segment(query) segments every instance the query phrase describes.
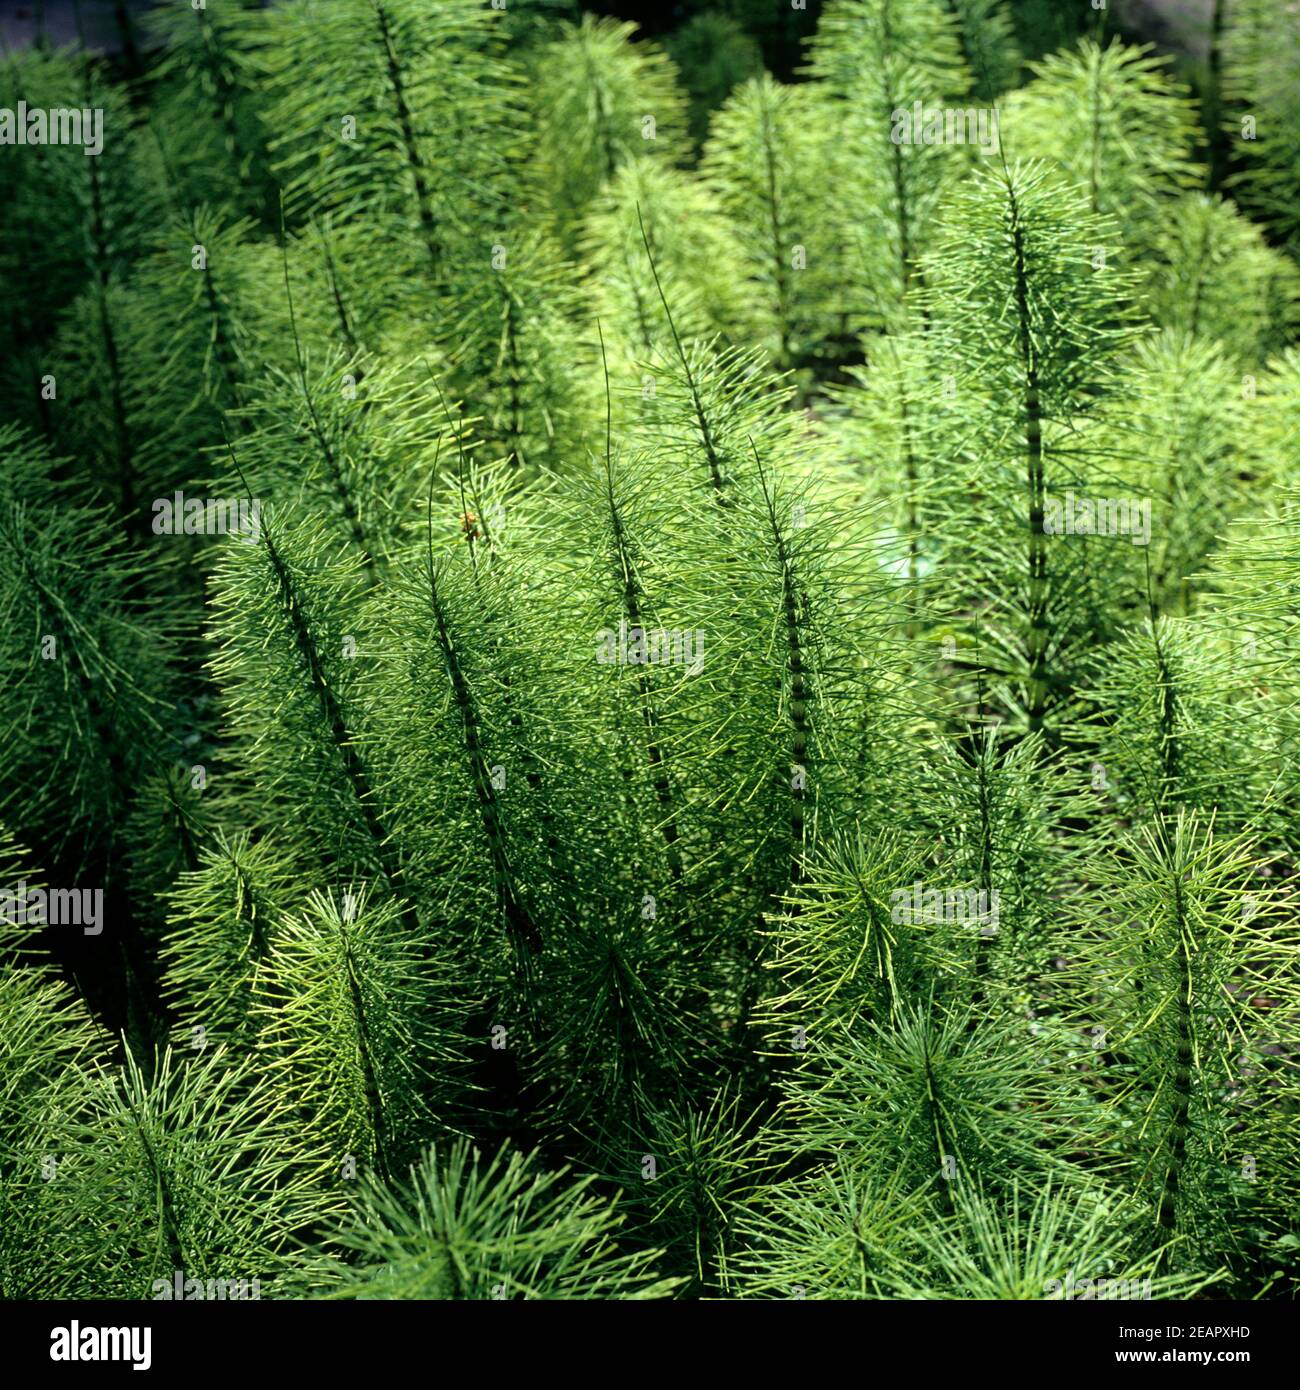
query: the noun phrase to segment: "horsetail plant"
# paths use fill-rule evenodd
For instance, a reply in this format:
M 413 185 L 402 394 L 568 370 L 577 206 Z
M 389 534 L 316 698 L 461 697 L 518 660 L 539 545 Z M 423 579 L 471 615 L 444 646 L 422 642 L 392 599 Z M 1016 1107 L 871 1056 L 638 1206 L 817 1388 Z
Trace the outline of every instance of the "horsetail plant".
M 987 0 L 853 0 L 632 24 L 529 0 L 216 0 L 158 6 L 121 57 L 40 43 L 1 54 L 0 431 L 0 1289 L 7 1298 L 555 1299 L 1174 1300 L 1292 1298 L 1298 1290 L 1296 922 L 1300 387 L 1292 11 L 1274 0 L 1224 0 L 1203 79 L 1097 18 Z

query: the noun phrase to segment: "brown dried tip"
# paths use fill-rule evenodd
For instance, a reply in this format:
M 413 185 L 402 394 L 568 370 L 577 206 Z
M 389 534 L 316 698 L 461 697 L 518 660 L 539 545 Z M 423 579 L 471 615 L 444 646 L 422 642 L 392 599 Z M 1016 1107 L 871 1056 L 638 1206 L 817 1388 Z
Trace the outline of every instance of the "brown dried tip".
M 464 512 L 460 519 L 460 524 L 463 535 L 471 539 L 479 539 L 478 518 L 473 512 Z

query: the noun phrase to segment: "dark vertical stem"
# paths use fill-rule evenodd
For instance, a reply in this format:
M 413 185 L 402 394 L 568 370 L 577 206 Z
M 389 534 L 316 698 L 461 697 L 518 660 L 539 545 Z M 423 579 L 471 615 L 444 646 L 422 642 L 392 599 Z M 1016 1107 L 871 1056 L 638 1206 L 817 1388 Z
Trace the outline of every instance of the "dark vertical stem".
M 901 385 L 899 393 L 900 431 L 904 463 L 906 490 L 906 523 L 908 550 L 907 571 L 910 609 L 905 634 L 910 638 L 915 636 L 920 608 L 918 585 L 920 524 L 917 491 L 919 480 L 918 467 L 913 444 L 906 385 Z
M 512 940 L 532 952 L 540 950 L 543 942 L 540 930 L 523 902 L 507 846 L 506 835 L 497 796 L 488 774 L 477 706 L 452 636 L 443 599 L 439 587 L 430 538 L 429 573 L 431 610 L 433 615 L 436 641 L 452 687 L 453 697 L 460 717 L 472 784 L 484 833 L 487 838 L 500 905 Z
M 1207 146 L 1207 191 L 1214 192 L 1220 188 L 1227 173 L 1228 159 L 1228 147 L 1227 134 L 1224 128 L 1224 107 L 1222 86 L 1223 50 L 1223 36 L 1226 14 L 1226 0 L 1214 0 L 1208 58 L 1208 74 L 1203 106 Z
M 655 794 L 665 818 L 662 827 L 669 866 L 674 880 L 681 880 L 682 860 L 678 847 L 679 831 L 675 819 L 673 795 L 657 736 L 658 714 L 655 708 L 649 675 L 644 668 L 639 672 L 637 683 L 646 735 L 646 756 L 651 768 Z M 644 634 L 640 585 L 631 553 L 624 522 L 615 496 L 612 467 L 608 457 L 606 461 L 607 500 L 614 545 L 614 560 L 622 607 L 630 629 L 638 629 Z
M 135 34 L 135 28 L 130 16 L 125 0 L 114 0 L 114 21 L 121 37 L 121 45 L 123 69 L 127 85 L 132 95 L 138 98 L 138 85 L 144 73 L 144 69 Z
M 341 290 L 334 259 L 326 232 L 323 228 L 319 233 L 329 287 L 339 326 L 340 334 L 350 358 L 355 360 L 360 351 L 360 345 L 356 336 L 352 320 Z M 355 378 L 359 385 L 363 372 L 358 368 L 355 373 Z
M 1153 612 L 1151 619 L 1153 640 L 1156 657 L 1159 706 L 1158 726 L 1160 769 L 1159 803 L 1156 809 L 1161 816 L 1170 797 L 1178 799 L 1178 787 L 1181 777 L 1181 753 L 1177 727 L 1177 719 L 1179 702 L 1173 675 L 1160 637 L 1157 619 Z
M 1100 213 L 1099 203 L 1101 170 L 1101 66 L 1104 59 L 1104 53 L 1099 48 L 1090 66 L 1089 81 L 1090 131 L 1089 197 L 1091 211 L 1095 216 Z
M 119 506 L 128 537 L 136 536 L 135 517 L 136 501 L 132 462 L 132 450 L 125 402 L 119 351 L 108 302 L 111 267 L 103 192 L 97 159 L 87 159 L 91 199 L 90 239 L 94 266 L 97 303 L 101 335 L 108 369 L 108 382 L 112 415 Z M 86 73 L 86 102 L 88 107 L 93 105 L 88 67 Z
M 775 138 L 772 127 L 769 83 L 765 80 L 759 84 L 761 125 L 760 132 L 766 184 L 766 198 L 771 237 L 778 331 L 778 364 L 782 369 L 789 364 L 790 287 L 785 264 L 786 234 L 782 218 L 781 192 L 776 162 Z
M 342 463 L 324 429 L 316 408 L 313 392 L 308 377 L 298 330 L 288 267 L 287 245 L 283 249 L 284 280 L 299 381 L 306 402 L 312 435 L 325 461 L 334 493 L 340 505 L 354 544 L 361 555 L 372 583 L 378 579 L 376 562 L 353 497 L 353 490 L 344 474 Z
M 524 417 L 522 369 L 518 349 L 519 326 L 516 320 L 517 303 L 513 292 L 506 285 L 506 308 L 504 329 L 506 352 L 506 376 L 508 391 L 508 413 L 507 454 L 512 468 L 518 468 L 526 461 L 523 452 Z
M 992 817 L 992 790 L 989 765 L 994 753 L 991 737 L 986 737 L 982 744 L 975 744 L 975 769 L 977 776 L 977 812 L 979 820 L 979 852 L 978 883 L 983 903 L 991 906 L 994 851 Z M 990 967 L 991 941 L 981 928 L 976 935 L 973 970 L 974 985 L 967 1031 L 973 1031 L 977 1025 L 977 1012 L 986 999 L 986 988 Z
M 228 410 L 240 404 L 239 378 L 236 355 L 225 306 L 216 284 L 211 264 L 206 261 L 202 272 L 205 302 L 211 327 L 213 352 L 223 377 L 226 390 L 226 403 L 222 410 Z M 196 225 L 191 221 L 191 233 L 194 244 L 200 244 Z M 241 428 L 246 431 L 251 428 L 251 422 L 244 420 Z
M 124 1079 L 124 1099 L 129 1114 L 135 1125 L 146 1160 L 146 1164 L 158 1198 L 158 1214 L 171 1268 L 184 1274 L 188 1263 L 177 1215 L 177 1205 L 168 1174 L 158 1155 L 151 1136 L 129 1093 L 130 1076 Z
M 396 894 L 400 877 L 399 868 L 391 848 L 389 836 L 376 811 L 368 775 L 325 669 L 324 663 L 294 578 L 269 529 L 263 526 L 263 539 L 277 598 L 328 733 L 330 744 L 338 759 L 370 844 L 373 859 L 390 888 Z M 408 925 L 415 926 L 413 914 L 408 906 L 403 909 Z
M 718 502 L 725 504 L 729 500 L 726 496 L 726 481 L 708 417 L 703 405 L 690 363 L 677 330 L 659 278 L 655 262 L 638 204 L 638 218 L 643 240 L 658 293 L 666 315 L 678 357 L 682 364 L 708 464 L 711 484 Z
M 370 1037 L 361 986 L 351 945 L 346 936 L 346 927 L 341 925 L 343 952 L 343 966 L 346 976 L 349 998 L 357 1033 L 357 1061 L 361 1070 L 363 1090 L 374 1137 L 376 1166 L 380 1176 L 386 1180 L 391 1174 L 389 1146 L 383 1101 L 377 1081 L 373 1057 L 374 1050 Z
M 393 40 L 387 13 L 383 4 L 376 3 L 374 8 L 384 55 L 385 67 L 404 148 L 416 195 L 417 207 L 425 245 L 434 271 L 438 269 L 442 251 L 433 214 L 426 170 L 416 140 L 412 116 L 408 105 L 402 69 Z
M 931 1125 L 935 1143 L 935 1166 L 940 1175 L 939 1188 L 944 1209 L 950 1214 L 954 1209 L 950 1184 L 954 1179 L 947 1176 L 944 1171 L 945 1159 L 950 1156 L 946 1141 L 943 1119 L 944 1109 L 939 1093 L 938 1081 L 934 1074 L 927 1038 L 927 1047 L 924 1068 L 926 1091 L 926 1109 Z
M 1029 508 L 1028 589 L 1029 731 L 1042 731 L 1047 707 L 1047 639 L 1046 616 L 1048 577 L 1044 526 L 1045 484 L 1040 384 L 1030 316 L 1028 277 L 1023 225 L 1014 189 L 1008 182 L 1014 265 L 1014 301 L 1017 318 L 1017 334 L 1024 384 L 1023 410 L 1025 423 L 1026 479 Z
M 1162 1192 L 1159 1201 L 1159 1224 L 1163 1230 L 1173 1232 L 1177 1226 L 1182 1169 L 1185 1163 L 1191 1092 L 1192 1041 L 1191 1032 L 1191 971 L 1185 938 L 1186 908 L 1182 875 L 1175 861 L 1172 882 L 1174 894 L 1174 926 L 1177 933 L 1175 960 L 1177 994 L 1173 1013 L 1174 1035 L 1174 1063 L 1172 1081 L 1174 1101 L 1170 1132 L 1171 1137 Z
M 759 456 L 751 438 L 763 494 L 780 578 L 782 615 L 786 644 L 786 669 L 789 682 L 789 715 L 792 731 L 792 761 L 797 772 L 791 788 L 793 798 L 790 815 L 791 861 L 791 884 L 797 886 L 803 879 L 803 857 L 806 846 L 805 806 L 807 798 L 808 766 L 812 755 L 810 709 L 814 693 L 806 662 L 804 603 L 793 558 L 777 514 L 774 496 L 768 487 Z

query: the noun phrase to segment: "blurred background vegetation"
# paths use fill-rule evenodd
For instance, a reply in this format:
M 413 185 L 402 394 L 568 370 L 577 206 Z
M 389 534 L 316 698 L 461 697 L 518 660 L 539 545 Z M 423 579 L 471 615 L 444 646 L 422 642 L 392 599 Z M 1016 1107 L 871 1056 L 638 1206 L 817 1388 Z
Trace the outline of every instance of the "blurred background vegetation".
M 637 3 L 627 0 L 583 5 L 567 0 L 542 0 L 531 5 L 561 19 L 572 19 L 582 12 L 634 21 L 644 37 L 663 44 L 676 66 L 691 103 L 691 130 L 698 146 L 706 133 L 709 113 L 720 106 L 734 87 L 764 67 L 782 82 L 800 80 L 806 40 L 815 32 L 822 0 L 681 0 L 677 4 Z M 1179 55 L 1185 66 L 1184 76 L 1198 85 L 1206 63 L 1218 0 L 1110 0 L 1101 12 L 1088 0 L 1017 0 L 1012 9 L 1021 51 L 1028 63 L 1067 44 L 1104 21 L 1110 31 Z M 157 0 L 7 0 L 0 8 L 0 44 L 9 49 L 44 40 L 56 45 L 75 41 L 79 28 L 88 46 L 113 55 L 126 71 L 139 62 L 140 18 Z

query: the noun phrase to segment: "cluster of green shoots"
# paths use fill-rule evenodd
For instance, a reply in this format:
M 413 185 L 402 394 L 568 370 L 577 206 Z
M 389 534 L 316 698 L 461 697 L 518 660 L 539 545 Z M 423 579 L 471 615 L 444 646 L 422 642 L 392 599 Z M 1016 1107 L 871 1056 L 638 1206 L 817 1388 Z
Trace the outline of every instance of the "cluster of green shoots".
M 751 72 L 702 111 L 668 54 L 624 24 L 521 0 L 215 0 L 160 5 L 119 62 L 43 44 L 0 56 L 0 108 L 101 112 L 103 153 L 46 141 L 2 151 L 0 270 L 0 1293 L 7 1297 L 158 1298 L 184 1281 L 242 1281 L 272 1298 L 985 1298 L 1293 1296 L 1300 1281 L 1300 927 L 1294 883 L 1300 839 L 1300 469 L 1298 27 L 1289 0 L 1229 0 L 1197 100 L 1166 60 L 1105 30 L 1027 62 L 1005 0 L 827 0 L 794 83 Z

